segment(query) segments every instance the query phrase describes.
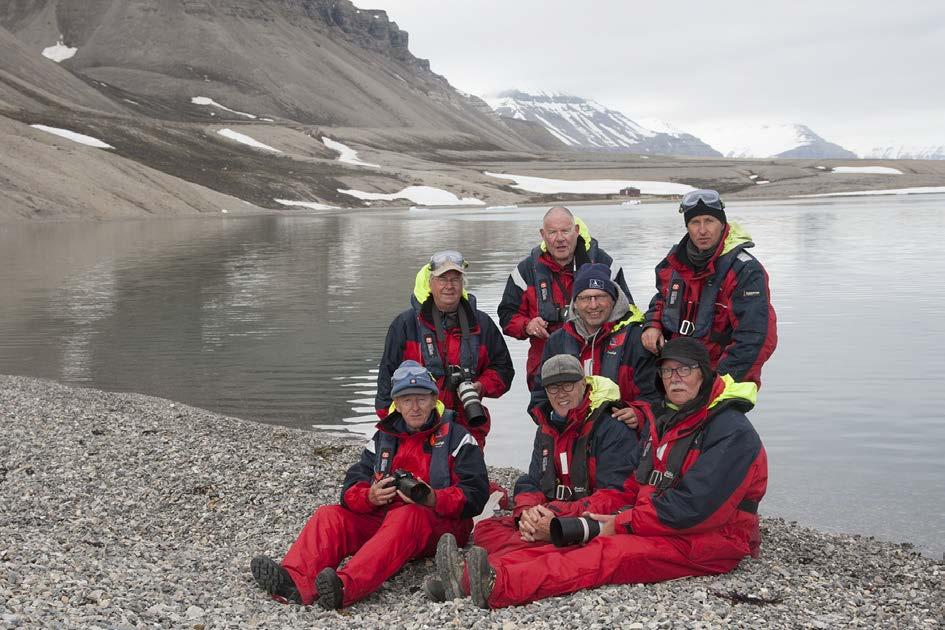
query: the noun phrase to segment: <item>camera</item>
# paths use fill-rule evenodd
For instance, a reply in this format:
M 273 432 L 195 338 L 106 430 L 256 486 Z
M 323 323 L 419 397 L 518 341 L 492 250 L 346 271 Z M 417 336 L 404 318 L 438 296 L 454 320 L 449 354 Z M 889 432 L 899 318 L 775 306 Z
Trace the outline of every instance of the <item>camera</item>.
M 397 469 L 391 475 L 394 480 L 394 487 L 417 504 L 425 504 L 430 492 L 430 487 L 416 479 L 413 474 L 402 469 Z
M 574 544 L 585 544 L 600 533 L 600 523 L 588 517 L 560 518 L 551 519 L 550 530 L 552 542 L 557 547 L 563 547 Z
M 448 380 L 449 386 L 454 389 L 464 408 L 468 426 L 475 426 L 483 423 L 486 419 L 485 412 L 482 406 L 480 397 L 473 384 L 471 371 L 460 366 L 449 365 Z

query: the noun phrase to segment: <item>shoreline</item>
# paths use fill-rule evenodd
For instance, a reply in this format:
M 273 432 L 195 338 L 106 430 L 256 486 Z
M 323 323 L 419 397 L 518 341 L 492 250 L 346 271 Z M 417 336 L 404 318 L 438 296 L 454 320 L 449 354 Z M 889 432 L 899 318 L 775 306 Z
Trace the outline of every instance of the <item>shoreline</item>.
M 334 627 L 351 624 L 367 627 L 551 627 L 584 626 L 647 628 L 697 625 L 701 627 L 833 627 L 853 625 L 935 628 L 945 616 L 945 563 L 922 556 L 908 544 L 887 543 L 859 535 L 826 534 L 775 518 L 762 518 L 762 558 L 746 560 L 731 574 L 646 585 L 609 586 L 497 611 L 478 610 L 469 599 L 437 604 L 425 600 L 419 588 L 422 577 L 432 570 L 432 559 L 413 561 L 368 599 L 340 612 L 276 604 L 255 588 L 248 570 L 249 558 L 261 552 L 280 559 L 314 508 L 336 500 L 344 471 L 358 456 L 361 441 L 227 417 L 160 398 L 71 387 L 28 377 L 0 376 L 0 404 L 7 428 L 0 452 L 0 627 L 65 626 Z M 490 474 L 507 486 L 517 473 L 513 469 L 490 469 Z M 736 601 L 744 596 L 780 602 L 765 604 Z

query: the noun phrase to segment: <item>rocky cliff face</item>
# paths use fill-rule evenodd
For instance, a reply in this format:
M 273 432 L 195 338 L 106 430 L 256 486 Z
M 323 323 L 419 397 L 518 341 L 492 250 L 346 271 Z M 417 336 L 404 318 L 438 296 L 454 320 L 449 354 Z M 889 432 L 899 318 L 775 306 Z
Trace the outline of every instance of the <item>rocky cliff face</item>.
M 77 51 L 60 66 L 120 100 L 135 101 L 148 116 L 183 121 L 209 117 L 205 110 L 191 105 L 191 98 L 203 96 L 225 103 L 233 109 L 272 118 L 336 127 L 415 128 L 471 134 L 487 149 L 537 149 L 454 88 L 443 77 L 431 71 L 428 61 L 414 57 L 408 49 L 409 37 L 382 11 L 360 9 L 347 0 L 288 0 L 265 2 L 254 0 L 92 0 L 18 0 L 0 5 L 0 24 L 36 54 L 59 41 Z

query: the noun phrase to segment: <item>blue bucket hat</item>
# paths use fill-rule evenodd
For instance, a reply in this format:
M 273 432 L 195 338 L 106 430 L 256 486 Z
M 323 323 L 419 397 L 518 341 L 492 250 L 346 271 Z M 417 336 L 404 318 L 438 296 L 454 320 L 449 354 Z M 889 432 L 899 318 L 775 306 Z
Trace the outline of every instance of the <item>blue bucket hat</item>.
M 391 398 L 409 394 L 431 394 L 438 395 L 438 389 L 435 381 L 429 371 L 417 362 L 412 360 L 406 360 L 395 370 L 392 376 Z

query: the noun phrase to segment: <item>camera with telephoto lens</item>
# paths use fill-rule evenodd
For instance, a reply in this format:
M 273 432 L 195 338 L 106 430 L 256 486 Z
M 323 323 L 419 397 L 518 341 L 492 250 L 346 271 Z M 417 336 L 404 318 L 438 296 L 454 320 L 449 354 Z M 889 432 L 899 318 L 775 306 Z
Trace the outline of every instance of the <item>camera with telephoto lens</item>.
M 450 389 L 454 389 L 463 406 L 469 426 L 475 426 L 485 422 L 486 418 L 480 397 L 472 382 L 473 375 L 469 369 L 460 366 L 450 365 L 447 378 Z
M 575 544 L 585 544 L 600 533 L 600 522 L 588 517 L 559 518 L 551 519 L 550 530 L 552 542 L 557 547 L 563 547 Z
M 421 504 L 425 504 L 430 492 L 430 487 L 416 479 L 413 474 L 408 471 L 401 469 L 397 469 L 391 475 L 394 480 L 394 484 L 395 488 L 416 503 Z

